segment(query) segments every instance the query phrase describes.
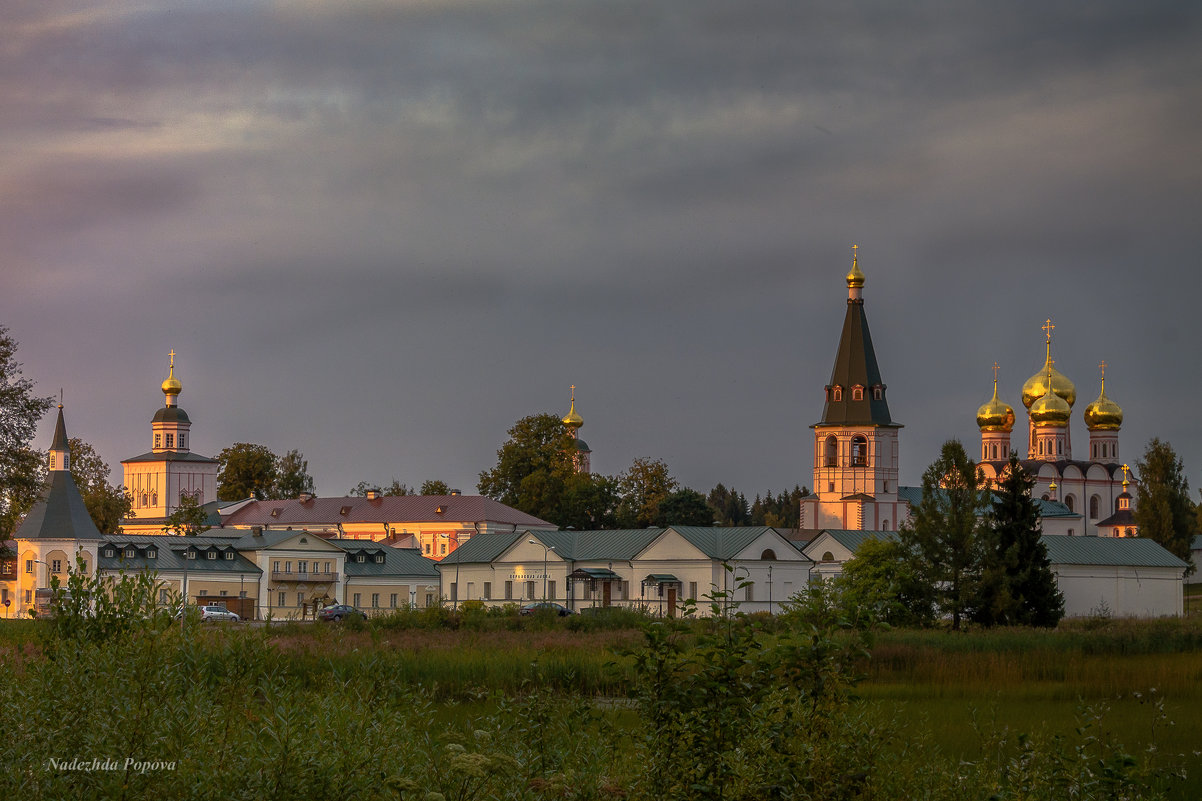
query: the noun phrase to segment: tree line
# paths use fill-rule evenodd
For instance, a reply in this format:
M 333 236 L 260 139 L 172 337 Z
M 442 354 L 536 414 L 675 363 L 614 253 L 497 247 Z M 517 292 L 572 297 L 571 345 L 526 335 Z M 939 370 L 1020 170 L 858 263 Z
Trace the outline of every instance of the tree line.
M 767 525 L 794 528 L 799 518 L 800 499 L 807 492 L 799 486 L 790 492 L 757 494 L 750 505 L 743 494 L 718 483 L 707 495 L 680 484 L 662 459 L 636 458 L 628 468 L 615 476 L 578 471 L 574 439 L 556 415 L 540 414 L 522 418 L 509 429 L 507 439 L 497 452 L 497 464 L 479 475 L 478 490 L 484 495 L 565 528 L 588 530 L 678 525 L 709 526 Z
M 750 502 L 742 492 L 720 483 L 705 494 L 681 485 L 661 459 L 636 458 L 626 470 L 614 476 L 576 471 L 575 441 L 555 415 L 539 414 L 517 420 L 497 454 L 496 466 L 479 474 L 479 493 L 565 528 L 594 529 L 678 525 L 762 525 L 783 528 L 798 527 L 800 501 L 809 491 L 800 485 L 786 491 L 757 493 Z M 18 342 L 0 324 L 0 539 L 10 538 L 20 521 L 41 495 L 46 473 L 44 452 L 31 446 L 38 422 L 54 404 L 53 397 L 38 396 L 16 357 Z M 1192 538 L 1202 531 L 1202 504 L 1191 501 L 1184 464 L 1168 443 L 1154 438 L 1135 468 L 1139 477 L 1134 514 L 1141 536 L 1152 538 L 1188 563 Z M 294 498 L 317 491 L 305 457 L 295 448 L 278 455 L 259 443 L 234 443 L 220 451 L 217 497 L 221 500 Z M 115 533 L 131 509 L 126 487 L 110 483 L 108 466 L 89 443 L 74 437 L 70 442 L 72 471 L 92 518 L 103 533 Z M 360 481 L 348 494 L 365 495 L 372 490 L 384 495 L 442 495 L 451 492 L 445 481 L 428 479 L 415 488 L 394 479 L 386 486 Z M 916 513 L 916 521 L 927 513 L 921 506 Z

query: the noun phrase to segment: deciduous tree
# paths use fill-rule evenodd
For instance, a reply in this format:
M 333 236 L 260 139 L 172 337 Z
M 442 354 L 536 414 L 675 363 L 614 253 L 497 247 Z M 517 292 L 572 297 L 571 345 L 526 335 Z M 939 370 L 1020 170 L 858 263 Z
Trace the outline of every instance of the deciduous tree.
M 480 473 L 478 488 L 482 494 L 537 517 L 554 522 L 562 510 L 567 481 L 575 472 L 573 461 L 574 441 L 558 417 L 546 413 L 524 417 L 508 430 L 509 437 L 497 452 L 497 464 L 490 470 Z
M 428 480 L 423 482 L 418 492 L 419 495 L 449 495 L 451 489 L 446 482 L 439 480 Z
M 1150 442 L 1143 457 L 1136 465 L 1139 479 L 1134 514 L 1140 537 L 1153 539 L 1175 555 L 1189 563 L 1191 574 L 1195 569 L 1191 557 L 1191 544 L 1194 534 L 1198 532 L 1198 514 L 1189 497 L 1188 483 L 1182 462 L 1170 444 L 1154 437 Z
M 236 501 L 252 497 L 261 500 L 271 497 L 277 478 L 277 456 L 265 446 L 251 443 L 236 443 L 222 450 L 218 456 L 219 465 L 217 499 L 224 501 Z
M 277 458 L 275 469 L 276 478 L 269 497 L 275 499 L 294 499 L 305 493 L 314 494 L 315 490 L 314 480 L 308 471 L 308 462 L 298 450 L 294 449 Z
M 713 522 L 713 512 L 702 494 L 689 488 L 681 488 L 669 494 L 660 501 L 655 524 L 659 526 L 681 525 L 686 526 L 711 526 Z
M 90 444 L 78 438 L 70 438 L 69 443 L 70 469 L 90 516 L 101 533 L 108 534 L 121 533 L 120 521 L 128 515 L 132 507 L 132 501 L 124 487 L 111 485 L 108 480 L 111 470 Z
M 22 366 L 15 358 L 18 344 L 6 327 L 0 325 L 0 551 L 4 550 L 2 542 L 10 537 L 22 517 L 37 500 L 41 491 L 42 479 L 39 469 L 43 461 L 41 453 L 32 449 L 30 444 L 38 422 L 53 403 L 52 397 L 38 397 L 33 391 L 33 382 L 23 376 Z
M 619 476 L 618 481 L 621 498 L 618 514 L 618 525 L 628 528 L 641 528 L 656 524 L 660 520 L 659 505 L 678 487 L 678 483 L 670 474 L 668 466 L 661 460 L 640 457 L 634 460 L 630 468 Z

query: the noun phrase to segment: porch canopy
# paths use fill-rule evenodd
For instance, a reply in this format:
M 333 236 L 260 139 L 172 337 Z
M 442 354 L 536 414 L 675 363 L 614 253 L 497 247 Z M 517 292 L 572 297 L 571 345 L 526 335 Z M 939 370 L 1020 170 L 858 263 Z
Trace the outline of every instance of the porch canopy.
M 681 583 L 677 577 L 671 574 L 650 574 L 641 582 L 646 585 L 658 585 L 674 583 Z

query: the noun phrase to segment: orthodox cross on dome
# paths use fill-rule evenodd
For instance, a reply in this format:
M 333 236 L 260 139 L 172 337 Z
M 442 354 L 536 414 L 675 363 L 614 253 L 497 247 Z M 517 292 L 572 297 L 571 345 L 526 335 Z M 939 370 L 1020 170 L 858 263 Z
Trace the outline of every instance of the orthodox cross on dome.
M 1050 344 L 1051 336 L 1052 332 L 1056 327 L 1049 318 L 1046 320 L 1045 324 L 1042 328 L 1046 334 L 1047 340 Z
M 1128 481 L 1129 467 L 1125 462 L 1122 466 L 1122 469 L 1124 474 L 1124 478 L 1123 482 L 1125 485 Z
M 996 385 L 998 378 L 999 364 L 995 361 L 993 365 L 993 369 L 994 379 L 995 385 Z
M 174 357 L 176 354 L 174 350 L 173 349 L 169 352 L 170 362 L 170 367 L 172 367 L 173 369 L 174 363 Z
M 852 249 L 853 247 L 853 260 L 857 258 L 857 255 L 858 245 L 853 244 Z
M 571 401 L 574 402 L 574 395 L 575 385 L 573 384 L 574 385 L 570 385 L 571 395 Z

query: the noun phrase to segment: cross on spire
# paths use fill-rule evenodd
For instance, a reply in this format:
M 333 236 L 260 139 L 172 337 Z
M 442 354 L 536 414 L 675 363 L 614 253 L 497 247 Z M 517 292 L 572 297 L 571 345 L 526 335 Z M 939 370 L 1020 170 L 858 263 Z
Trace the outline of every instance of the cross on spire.
M 174 363 L 174 357 L 176 354 L 174 350 L 172 349 L 169 353 L 170 361 L 170 365 L 173 369 Z
M 994 381 L 996 385 L 998 378 L 998 373 L 999 367 L 998 362 L 994 361 L 993 366 Z
M 1050 344 L 1051 334 L 1055 327 L 1050 318 L 1046 320 L 1045 324 L 1042 328 L 1046 334 L 1047 340 Z
M 571 394 L 571 399 L 574 403 L 574 394 L 575 386 L 574 384 L 570 386 Z

